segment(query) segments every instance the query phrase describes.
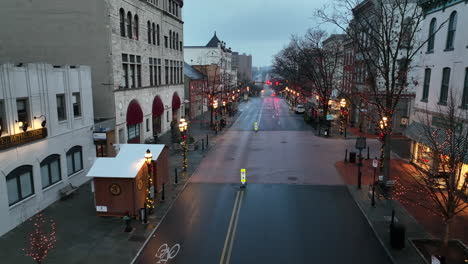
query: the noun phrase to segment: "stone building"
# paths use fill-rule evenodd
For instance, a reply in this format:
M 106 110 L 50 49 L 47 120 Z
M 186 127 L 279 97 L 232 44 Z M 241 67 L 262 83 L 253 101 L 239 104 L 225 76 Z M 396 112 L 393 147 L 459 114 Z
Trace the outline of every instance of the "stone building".
M 233 52 L 232 55 L 232 68 L 237 71 L 237 79 L 240 81 L 250 82 L 253 80 L 252 75 L 252 56 L 244 53 L 245 54 L 240 54 L 237 52 Z
M 92 139 L 93 119 L 93 109 L 91 83 L 91 70 L 89 66 L 52 65 L 41 63 L 26 64 L 0 64 L 0 173 L 0 236 L 60 198 L 60 190 L 71 185 L 77 187 L 87 180 L 85 176 L 95 159 L 95 150 Z
M 0 62 L 25 62 L 44 61 L 55 65 L 78 64 L 90 65 L 92 70 L 92 85 L 94 104 L 94 116 L 97 132 L 106 133 L 99 153 L 103 156 L 114 155 L 112 144 L 142 142 L 169 130 L 171 121 L 178 119 L 183 111 L 184 91 L 183 80 L 183 41 L 182 0 L 86 0 L 78 1 L 66 0 L 58 2 L 54 0 L 33 1 L 25 0 L 6 0 L 0 2 L 0 14 L 2 41 L 0 47 Z

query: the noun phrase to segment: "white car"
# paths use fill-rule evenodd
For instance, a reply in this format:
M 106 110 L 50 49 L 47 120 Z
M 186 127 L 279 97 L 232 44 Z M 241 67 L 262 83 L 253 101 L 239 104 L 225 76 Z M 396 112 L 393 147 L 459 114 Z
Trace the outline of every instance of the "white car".
M 305 113 L 305 109 L 303 105 L 297 105 L 295 109 L 295 111 L 297 114 L 301 114 Z

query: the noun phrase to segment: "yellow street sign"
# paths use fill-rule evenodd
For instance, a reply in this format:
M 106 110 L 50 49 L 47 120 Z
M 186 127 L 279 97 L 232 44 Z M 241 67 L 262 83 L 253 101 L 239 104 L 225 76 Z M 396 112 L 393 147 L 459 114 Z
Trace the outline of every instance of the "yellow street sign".
M 244 184 L 246 183 L 246 169 L 244 168 L 242 169 L 240 169 L 241 177 L 241 183 Z

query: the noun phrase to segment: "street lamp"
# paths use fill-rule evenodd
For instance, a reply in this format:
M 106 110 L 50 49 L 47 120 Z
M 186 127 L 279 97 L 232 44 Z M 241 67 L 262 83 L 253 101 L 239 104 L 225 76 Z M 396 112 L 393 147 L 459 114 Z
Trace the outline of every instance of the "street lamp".
M 148 184 L 146 189 L 147 193 L 146 202 L 145 200 L 144 207 L 145 214 L 144 219 L 145 224 L 147 220 L 147 209 L 151 210 L 152 209 L 154 208 L 154 194 L 153 179 L 151 171 L 152 162 L 152 158 L 153 156 L 150 150 L 148 148 L 144 156 L 145 161 L 147 165 L 148 171 Z
M 183 149 L 183 154 L 182 152 L 183 157 L 182 166 L 183 171 L 186 172 L 187 168 L 187 137 L 186 133 L 188 128 L 188 124 L 183 117 L 180 121 L 179 124 L 179 129 L 182 135 L 183 139 L 182 145 Z
M 382 135 L 381 139 L 382 143 L 381 149 L 380 164 L 380 171 L 383 171 L 384 165 L 384 150 L 386 138 L 387 135 L 386 130 L 388 118 L 385 115 L 380 122 L 380 126 Z
M 360 189 L 361 189 L 361 180 L 362 176 L 361 172 L 362 162 L 362 150 L 366 148 L 366 138 L 364 137 L 358 137 L 356 140 L 355 147 L 359 150 L 359 154 L 358 171 L 358 177 L 357 188 Z

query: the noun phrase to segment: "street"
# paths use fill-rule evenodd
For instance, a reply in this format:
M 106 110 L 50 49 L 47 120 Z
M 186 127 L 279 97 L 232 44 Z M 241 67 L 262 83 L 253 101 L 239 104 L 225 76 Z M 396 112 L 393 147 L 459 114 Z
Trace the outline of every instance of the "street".
M 240 105 L 241 115 L 214 148 L 207 155 L 160 225 L 135 259 L 135 263 L 390 263 L 389 259 L 335 169 L 334 163 L 344 157 L 344 150 L 354 144 L 354 140 L 316 138 L 301 116 L 289 111 L 287 103 L 280 97 L 271 96 L 272 91 L 266 91 L 261 98 L 252 98 L 247 102 Z M 240 189 L 240 168 L 246 168 L 247 187 Z M 254 120 L 259 123 L 259 132 L 253 132 Z

